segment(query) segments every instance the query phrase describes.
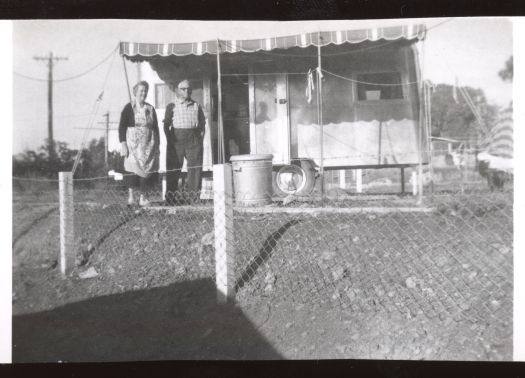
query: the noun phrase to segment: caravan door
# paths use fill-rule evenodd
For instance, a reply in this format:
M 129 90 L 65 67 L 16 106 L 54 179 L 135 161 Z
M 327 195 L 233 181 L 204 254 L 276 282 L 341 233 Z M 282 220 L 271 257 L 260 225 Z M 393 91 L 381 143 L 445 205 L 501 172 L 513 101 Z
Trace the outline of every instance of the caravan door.
M 273 164 L 290 164 L 290 133 L 288 115 L 287 75 L 283 74 L 252 74 L 249 81 L 250 91 L 250 149 L 252 154 L 273 154 Z

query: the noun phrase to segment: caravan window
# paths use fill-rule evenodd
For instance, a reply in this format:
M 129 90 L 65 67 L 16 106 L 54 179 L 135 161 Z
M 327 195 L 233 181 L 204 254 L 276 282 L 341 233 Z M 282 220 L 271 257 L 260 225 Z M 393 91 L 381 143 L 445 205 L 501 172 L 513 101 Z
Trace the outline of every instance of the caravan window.
M 358 101 L 383 100 L 404 99 L 403 94 L 401 78 L 401 74 L 398 72 L 384 72 L 380 73 L 369 73 L 356 75 L 357 83 L 357 95 Z
M 155 85 L 155 107 L 158 109 L 165 109 L 168 104 L 176 99 L 175 87 L 172 88 L 169 84 L 165 83 L 160 83 Z M 191 97 L 200 104 L 202 105 L 203 98 L 202 81 L 196 80 L 191 80 L 192 92 Z
M 161 83 L 163 84 L 155 84 L 155 107 L 158 109 L 162 109 L 166 108 L 167 104 L 168 104 L 174 100 L 176 95 L 174 91 L 170 87 L 168 84 Z

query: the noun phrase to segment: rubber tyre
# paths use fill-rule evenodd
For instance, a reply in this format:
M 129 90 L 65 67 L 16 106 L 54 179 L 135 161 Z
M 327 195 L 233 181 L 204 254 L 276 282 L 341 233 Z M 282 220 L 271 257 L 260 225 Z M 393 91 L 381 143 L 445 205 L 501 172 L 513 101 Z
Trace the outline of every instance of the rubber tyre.
M 315 186 L 316 176 L 315 166 L 313 162 L 309 160 L 294 160 L 291 165 L 287 165 L 275 168 L 272 173 L 272 186 L 274 194 L 281 197 L 285 197 L 291 194 L 302 196 L 309 195 Z M 303 180 L 299 186 L 299 189 L 295 191 L 286 191 L 279 187 L 278 182 L 279 176 L 288 171 L 294 171 L 301 174 Z

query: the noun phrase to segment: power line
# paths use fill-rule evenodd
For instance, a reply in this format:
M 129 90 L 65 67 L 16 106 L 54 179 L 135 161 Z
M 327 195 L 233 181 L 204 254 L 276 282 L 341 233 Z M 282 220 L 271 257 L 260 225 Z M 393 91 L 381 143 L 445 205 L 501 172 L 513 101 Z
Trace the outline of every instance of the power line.
M 13 74 L 20 77 L 30 80 L 43 82 L 47 82 L 47 79 L 44 79 L 32 77 L 19 73 L 15 71 L 13 71 Z
M 54 119 L 59 119 L 78 118 L 83 118 L 91 115 L 87 113 L 85 114 L 74 114 L 60 115 L 56 115 L 55 114 Z M 14 122 L 34 122 L 43 120 L 48 118 L 40 117 L 38 118 L 30 118 L 14 119 Z
M 54 115 L 54 119 L 60 119 L 79 118 L 83 118 L 87 117 L 91 115 L 91 113 L 87 113 L 83 114 L 70 114 Z M 48 118 L 41 117 L 37 117 L 39 118 L 30 118 L 14 119 L 14 122 L 34 122 L 43 120 Z M 117 112 L 111 112 L 112 114 Z
M 108 60 L 110 59 L 113 54 L 118 49 L 118 45 L 102 60 L 98 63 L 92 67 L 76 75 L 64 78 L 58 79 L 53 80 L 53 82 L 61 82 L 75 79 L 85 75 L 89 73 L 97 68 Z M 30 80 L 39 81 L 43 81 L 41 82 L 49 81 L 46 79 L 38 78 L 25 75 L 15 71 L 13 71 L 14 75 Z

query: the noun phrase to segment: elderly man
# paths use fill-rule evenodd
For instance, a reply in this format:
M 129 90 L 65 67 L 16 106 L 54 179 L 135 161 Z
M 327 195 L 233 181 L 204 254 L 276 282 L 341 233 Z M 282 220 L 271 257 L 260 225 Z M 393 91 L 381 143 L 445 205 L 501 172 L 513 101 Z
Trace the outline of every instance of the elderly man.
M 177 195 L 178 183 L 184 157 L 187 161 L 188 173 L 186 188 L 187 195 L 183 196 L 187 200 L 196 199 L 201 188 L 201 179 L 203 156 L 203 138 L 205 127 L 205 118 L 201 106 L 191 98 L 192 89 L 189 80 L 183 80 L 178 83 L 176 91 L 178 96 L 175 101 L 167 105 L 164 120 L 164 130 L 167 142 L 167 154 L 166 158 L 167 178 L 167 189 L 166 200 L 168 204 L 173 204 L 181 197 Z

